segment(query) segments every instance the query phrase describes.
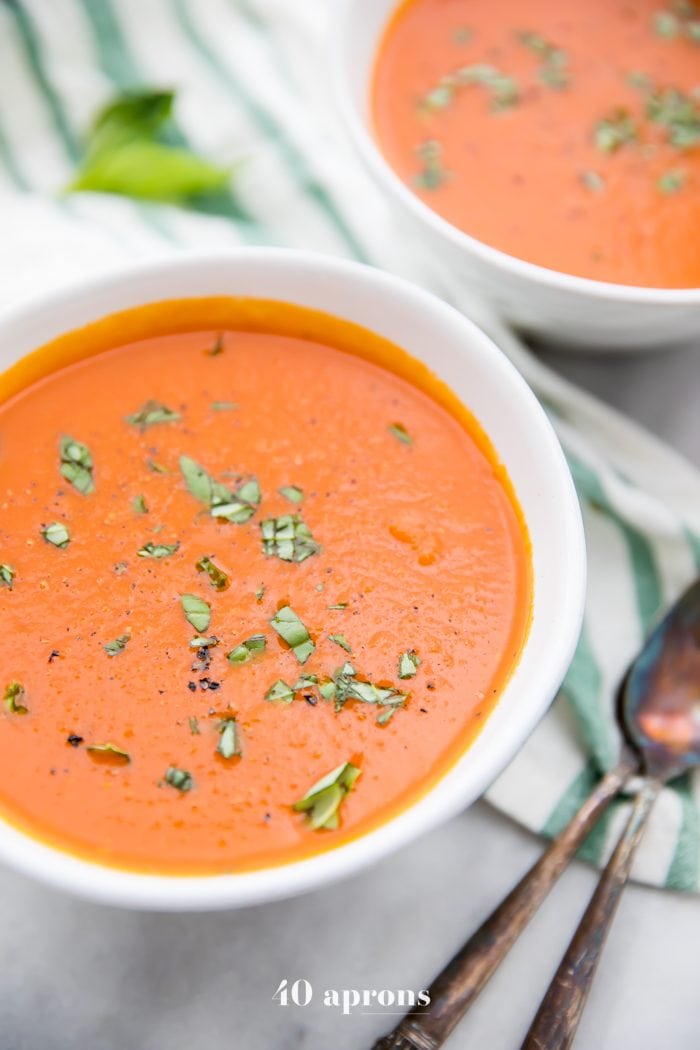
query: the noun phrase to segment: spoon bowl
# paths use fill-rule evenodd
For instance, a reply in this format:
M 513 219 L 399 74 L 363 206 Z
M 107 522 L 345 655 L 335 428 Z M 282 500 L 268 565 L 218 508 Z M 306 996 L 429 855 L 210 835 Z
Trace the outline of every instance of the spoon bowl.
M 643 649 L 633 664 L 622 689 L 620 704 L 621 723 L 630 743 L 641 754 L 644 771 L 650 777 L 664 782 L 680 775 L 700 763 L 700 580 L 696 580 L 685 592 L 649 637 Z

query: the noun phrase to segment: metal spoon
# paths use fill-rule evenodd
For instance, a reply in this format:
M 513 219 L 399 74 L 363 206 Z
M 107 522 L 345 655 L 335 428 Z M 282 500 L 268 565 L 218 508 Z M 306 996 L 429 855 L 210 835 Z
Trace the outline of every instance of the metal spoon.
M 689 588 L 654 632 L 628 674 L 620 700 L 620 721 L 630 742 L 641 754 L 644 774 L 635 797 L 629 820 L 544 997 L 521 1050 L 565 1050 L 572 1045 L 597 966 L 651 809 L 664 784 L 700 763 L 700 580 Z
M 584 838 L 641 762 L 638 752 L 624 745 L 617 765 L 605 775 L 563 831 L 434 980 L 430 988 L 430 1003 L 409 1013 L 390 1033 L 374 1044 L 373 1050 L 438 1050 L 468 1010 L 569 863 Z M 698 708 L 700 688 L 700 579 L 689 588 L 649 638 L 623 683 L 620 694 L 624 701 L 618 712 L 625 735 L 644 756 L 646 779 L 630 823 L 625 853 L 635 846 L 654 795 L 647 805 L 646 796 L 659 777 L 656 764 L 667 752 L 675 756 L 674 772 L 663 775 L 667 779 L 698 762 L 696 739 L 700 733 Z M 525 1047 L 565 1047 L 567 1043 L 547 1042 L 544 1022 L 539 1013 L 530 1032 L 534 1041 Z M 576 1024 L 595 970 L 594 958 L 586 989 L 582 987 Z M 561 979 L 557 985 L 565 997 L 569 991 Z M 546 1016 L 554 1017 L 548 1002 Z M 608 925 L 614 914 L 614 906 L 607 919 Z M 616 861 L 617 849 L 608 867 Z

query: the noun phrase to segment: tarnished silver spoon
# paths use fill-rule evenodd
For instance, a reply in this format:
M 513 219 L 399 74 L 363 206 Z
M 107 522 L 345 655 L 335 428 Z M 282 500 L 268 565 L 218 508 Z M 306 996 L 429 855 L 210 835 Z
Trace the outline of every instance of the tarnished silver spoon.
M 430 985 L 430 1003 L 411 1012 L 392 1031 L 374 1044 L 373 1050 L 438 1050 L 470 1007 L 571 860 L 579 845 L 630 776 L 639 770 L 642 759 L 644 772 L 629 824 L 602 877 L 595 894 L 525 1041 L 523 1050 L 566 1048 L 573 1038 L 595 971 L 596 964 L 631 866 L 632 857 L 653 802 L 664 782 L 700 762 L 700 579 L 687 590 L 648 639 L 621 686 L 618 716 L 629 745 L 624 745 L 618 764 L 606 774 L 566 827 L 509 894 L 476 931 Z
M 567 1050 L 573 1042 L 598 963 L 651 808 L 663 785 L 700 763 L 700 580 L 689 588 L 653 633 L 628 674 L 620 696 L 620 720 L 629 742 L 641 755 L 644 775 L 639 784 L 629 821 L 602 875 L 589 904 L 553 978 L 523 1044 L 522 1050 Z

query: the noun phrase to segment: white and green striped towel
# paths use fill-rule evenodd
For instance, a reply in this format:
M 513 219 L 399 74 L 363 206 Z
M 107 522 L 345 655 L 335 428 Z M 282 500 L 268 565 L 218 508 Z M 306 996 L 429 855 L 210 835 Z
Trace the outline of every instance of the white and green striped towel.
M 424 261 L 422 247 L 401 238 L 375 188 L 366 179 L 332 109 L 327 79 L 325 33 L 334 3 L 323 0 L 0 0 L 0 308 L 32 297 L 38 290 L 128 262 L 183 250 L 251 243 L 272 243 L 352 256 L 413 278 L 477 317 L 515 362 L 546 405 L 569 458 L 583 506 L 591 562 L 585 626 L 576 657 L 553 708 L 517 758 L 488 793 L 491 802 L 531 829 L 556 833 L 599 775 L 615 760 L 619 740 L 612 713 L 613 688 L 652 622 L 700 569 L 700 477 L 688 464 L 643 431 L 555 376 L 533 358 L 510 332 L 478 308 L 437 264 Z M 180 138 L 217 162 L 237 166 L 230 193 L 219 193 L 196 212 L 89 194 L 58 197 L 58 191 L 69 181 L 80 151 L 80 138 L 96 109 L 121 88 L 176 87 Z M 687 890 L 700 890 L 700 780 L 687 776 L 662 792 L 634 872 L 641 881 Z M 585 845 L 585 856 L 599 864 L 624 820 L 627 802 L 615 804 Z

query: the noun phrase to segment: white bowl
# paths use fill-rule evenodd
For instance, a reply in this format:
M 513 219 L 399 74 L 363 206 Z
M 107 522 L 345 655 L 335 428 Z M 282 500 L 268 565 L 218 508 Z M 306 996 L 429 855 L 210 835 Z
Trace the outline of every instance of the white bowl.
M 454 815 L 477 798 L 516 753 L 547 708 L 568 667 L 579 632 L 585 589 L 585 553 L 579 505 L 563 454 L 542 408 L 508 359 L 472 322 L 433 296 L 407 282 L 365 266 L 283 249 L 245 249 L 223 255 L 189 256 L 143 266 L 40 299 L 27 308 L 0 318 L 0 369 L 57 336 L 116 311 L 163 299 L 224 295 L 277 299 L 325 311 L 367 327 L 406 349 L 440 376 L 473 412 L 491 439 L 515 487 L 531 535 L 534 572 L 534 608 L 530 632 L 518 665 L 477 740 L 430 792 L 391 821 L 354 841 L 305 860 L 249 873 L 191 877 L 138 874 L 93 863 L 53 848 L 0 820 L 0 859 L 23 872 L 80 895 L 118 905 L 169 910 L 235 907 L 292 895 L 356 871 Z
M 524 331 L 554 345 L 600 350 L 635 350 L 667 347 L 697 340 L 700 329 L 700 289 L 654 289 L 603 282 L 569 275 L 518 259 L 473 238 L 442 218 L 409 189 L 385 160 L 374 138 L 370 110 L 370 90 L 376 53 L 384 30 L 399 0 L 343 0 L 339 3 L 331 44 L 331 63 L 335 94 L 343 119 L 368 169 L 395 208 L 408 236 L 417 237 L 439 258 L 456 281 L 482 295 L 506 319 Z

